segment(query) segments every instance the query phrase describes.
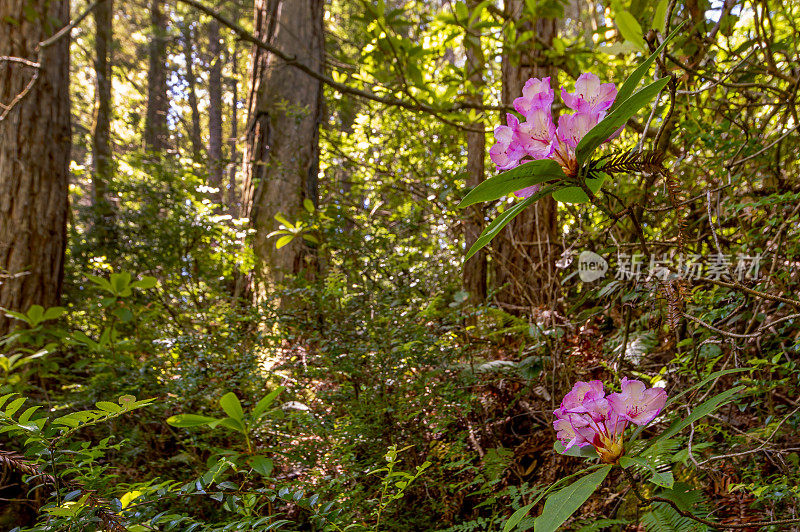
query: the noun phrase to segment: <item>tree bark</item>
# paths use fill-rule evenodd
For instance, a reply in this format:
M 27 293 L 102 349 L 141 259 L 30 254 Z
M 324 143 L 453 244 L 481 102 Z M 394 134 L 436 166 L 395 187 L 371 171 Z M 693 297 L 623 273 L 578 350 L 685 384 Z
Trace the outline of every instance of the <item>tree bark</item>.
M 197 80 L 194 70 L 194 41 L 192 31 L 191 22 L 186 21 L 182 27 L 184 51 L 184 60 L 186 64 L 186 77 L 188 98 L 191 114 L 191 123 L 190 140 L 192 148 L 192 155 L 195 162 L 201 162 L 203 155 L 203 151 L 201 127 L 196 87 Z
M 526 209 L 509 223 L 493 242 L 494 285 L 499 289 L 495 300 L 501 307 L 514 314 L 528 314 L 535 308 L 553 308 L 556 304 L 559 292 L 559 283 L 555 269 L 555 263 L 560 253 L 556 203 L 550 196 Z M 505 51 L 502 67 L 502 104 L 511 105 L 514 99 L 521 96 L 524 83 L 531 77 L 550 77 L 555 89 L 557 85 L 557 70 L 548 61 L 539 45 L 550 46 L 557 33 L 557 23 L 556 19 L 540 18 L 533 20 L 524 16 L 524 0 L 506 0 L 506 11 L 511 14 L 519 32 L 534 31 L 536 46 L 526 43 L 521 50 L 509 49 Z
M 71 139 L 69 84 L 69 35 L 65 36 L 43 50 L 39 77 L 25 95 L 26 88 L 34 72 L 31 68 L 12 62 L 0 62 L 0 114 L 18 95 L 24 95 L 0 123 L 0 307 L 16 311 L 27 311 L 31 305 L 53 306 L 59 303 L 62 281 L 68 207 L 67 193 Z M 3 0 L 0 4 L 0 56 L 11 56 L 37 61 L 38 43 L 52 36 L 69 21 L 69 1 L 37 0 Z M 0 312 L 0 334 L 6 334 L 14 324 Z
M 468 28 L 464 40 L 466 59 L 465 66 L 467 79 L 470 83 L 471 92 L 467 96 L 468 101 L 477 104 L 483 103 L 482 92 L 485 87 L 483 74 L 485 67 L 485 60 L 481 45 L 479 30 L 474 29 L 475 24 L 481 20 L 477 20 Z M 465 263 L 462 278 L 464 288 L 470 295 L 471 301 L 475 304 L 481 304 L 487 297 L 487 256 L 485 251 L 481 250 Z M 467 186 L 474 187 L 483 181 L 485 173 L 486 138 L 484 132 L 474 132 L 470 131 L 466 133 L 467 155 Z M 470 248 L 478 238 L 483 230 L 485 213 L 482 204 L 470 206 L 466 212 L 467 217 L 464 222 L 466 250 Z M 479 2 L 475 0 L 469 0 L 468 5 L 471 11 Z M 483 130 L 482 121 L 478 126 Z
M 231 109 L 231 129 L 229 141 L 228 187 L 227 198 L 228 213 L 234 218 L 238 218 L 239 215 L 236 172 L 239 165 L 239 156 L 237 147 L 238 143 L 238 102 L 238 49 L 235 43 L 230 57 L 231 69 L 231 77 L 230 81 L 231 85 L 232 102 Z
M 219 190 L 213 196 L 213 201 L 220 206 L 223 196 L 222 191 L 224 170 L 222 149 L 223 141 L 222 110 L 222 62 L 220 40 L 220 29 L 218 21 L 214 19 L 208 25 L 210 62 L 209 81 L 209 151 L 208 155 L 209 175 L 209 185 Z
M 112 63 L 111 52 L 113 44 L 113 0 L 104 0 L 98 4 L 94 11 L 96 31 L 95 42 L 95 66 L 97 85 L 96 93 L 97 109 L 92 135 L 93 172 L 92 177 L 92 204 L 94 212 L 94 232 L 98 240 L 99 250 L 109 253 L 114 237 L 114 211 L 107 194 L 107 187 L 113 178 L 114 170 L 110 130 L 112 113 Z
M 294 223 L 300 218 L 304 198 L 317 203 L 317 177 L 319 165 L 319 126 L 321 114 L 322 88 L 318 80 L 307 75 L 274 55 L 257 48 L 253 50 L 251 86 L 248 107 L 249 115 L 246 147 L 243 207 L 254 229 L 253 244 L 256 260 L 254 278 L 256 295 L 281 283 L 286 275 L 312 275 L 315 268 L 314 254 L 300 237 L 280 249 L 276 249 L 276 239 L 266 236 L 280 225 L 274 217 L 278 212 Z M 258 37 L 274 45 L 299 61 L 318 71 L 323 69 L 324 40 L 323 29 L 323 0 L 256 0 L 254 28 Z
M 163 0 L 151 0 L 150 9 L 152 35 L 149 45 L 148 98 L 145 121 L 144 139 L 145 149 L 152 152 L 162 152 L 168 148 L 169 133 L 167 123 L 168 106 L 167 85 L 166 45 L 167 19 L 163 10 Z

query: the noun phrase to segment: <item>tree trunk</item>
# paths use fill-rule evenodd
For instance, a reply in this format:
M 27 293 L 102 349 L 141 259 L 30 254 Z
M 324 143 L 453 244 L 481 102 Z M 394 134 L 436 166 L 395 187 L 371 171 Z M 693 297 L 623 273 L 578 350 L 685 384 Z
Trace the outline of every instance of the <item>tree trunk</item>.
M 113 0 L 104 0 L 98 4 L 94 11 L 96 31 L 95 42 L 95 67 L 97 83 L 97 109 L 92 136 L 93 169 L 92 180 L 92 204 L 94 212 L 94 225 L 93 229 L 98 241 L 99 249 L 108 254 L 114 239 L 114 211 L 108 197 L 107 188 L 113 178 L 114 170 L 110 130 L 112 110 L 112 65 L 111 52 L 113 41 Z
M 485 87 L 483 75 L 485 67 L 485 60 L 480 41 L 480 32 L 474 28 L 479 18 L 467 30 L 464 40 L 466 59 L 465 65 L 466 77 L 471 84 L 471 91 L 467 97 L 468 103 L 482 104 L 482 92 Z M 465 263 L 463 271 L 463 285 L 474 304 L 481 304 L 487 297 L 487 255 L 483 249 Z M 484 131 L 476 132 L 466 132 L 467 156 L 467 186 L 474 187 L 483 182 L 485 171 L 485 152 L 486 140 Z M 466 249 L 470 248 L 478 238 L 484 228 L 484 207 L 479 204 L 470 207 L 466 212 L 467 216 L 464 225 Z M 479 2 L 475 0 L 469 0 L 468 5 L 472 11 Z M 483 122 L 472 124 L 475 128 L 483 129 Z
M 559 283 L 555 269 L 555 263 L 560 253 L 556 202 L 549 196 L 526 209 L 506 226 L 493 243 L 494 284 L 499 290 L 496 297 L 498 304 L 506 310 L 515 314 L 528 314 L 535 308 L 553 308 L 556 304 L 559 291 Z M 502 69 L 502 104 L 511 105 L 514 99 L 521 96 L 524 84 L 531 76 L 540 78 L 550 76 L 553 87 L 557 87 L 557 73 L 540 48 L 527 42 L 520 51 L 511 49 L 505 51 Z M 557 32 L 557 23 L 555 19 L 540 18 L 535 20 L 525 19 L 523 14 L 525 2 L 521 0 L 506 0 L 506 9 L 518 26 L 518 33 L 533 30 L 536 42 L 549 47 Z
M 235 43 L 230 57 L 231 69 L 231 92 L 232 96 L 231 115 L 231 130 L 229 140 L 228 188 L 227 197 L 228 212 L 234 218 L 238 218 L 239 215 L 236 174 L 238 166 L 239 156 L 237 148 L 238 140 L 238 65 L 238 49 Z
M 214 19 L 208 25 L 210 61 L 209 82 L 209 151 L 208 155 L 209 175 L 209 185 L 219 190 L 213 195 L 213 201 L 219 205 L 222 203 L 223 160 L 222 146 L 223 142 L 222 113 L 222 64 L 219 23 Z
M 243 207 L 254 229 L 253 243 L 256 260 L 254 278 L 256 295 L 280 283 L 286 275 L 311 274 L 315 267 L 313 254 L 302 238 L 296 238 L 288 245 L 276 250 L 276 239 L 266 236 L 280 225 L 274 217 L 278 212 L 294 223 L 301 217 L 303 200 L 310 199 L 316 204 L 322 88 L 320 82 L 273 55 L 256 48 L 253 54 L 251 87 L 248 106 L 249 118 L 246 147 Z M 282 50 L 290 56 L 317 71 L 323 71 L 323 0 L 256 0 L 254 29 L 258 37 Z
M 167 149 L 169 135 L 167 123 L 168 106 L 166 64 L 166 44 L 167 18 L 163 11 L 163 0 L 151 0 L 150 8 L 152 36 L 149 45 L 148 98 L 145 121 L 144 142 L 146 151 L 161 152 Z
M 16 311 L 27 311 L 31 305 L 53 306 L 59 303 L 63 272 L 68 206 L 67 192 L 71 141 L 69 83 L 69 35 L 65 36 L 43 50 L 39 77 L 25 95 L 25 91 L 34 70 L 15 62 L 0 62 L 0 117 L 16 97 L 23 96 L 0 122 L 0 307 Z M 37 61 L 37 44 L 53 35 L 69 21 L 69 2 L 48 0 L 1 0 L 0 5 L 0 56 L 11 56 Z M 13 323 L 0 312 L 0 334 L 8 333 Z
M 189 21 L 185 21 L 183 28 L 184 59 L 186 64 L 186 77 L 188 98 L 191 114 L 191 123 L 190 140 L 192 148 L 192 154 L 194 161 L 198 162 L 202 160 L 203 154 L 201 126 L 196 87 L 196 77 L 194 71 L 194 50 L 191 24 Z

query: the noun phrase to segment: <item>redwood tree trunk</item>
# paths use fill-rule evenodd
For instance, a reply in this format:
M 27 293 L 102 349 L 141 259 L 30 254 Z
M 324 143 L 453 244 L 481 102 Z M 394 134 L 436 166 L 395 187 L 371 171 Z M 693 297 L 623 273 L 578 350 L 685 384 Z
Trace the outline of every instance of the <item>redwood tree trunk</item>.
M 276 249 L 276 239 L 266 236 L 280 225 L 274 217 L 278 212 L 294 223 L 301 215 L 303 200 L 307 198 L 317 203 L 317 181 L 319 150 L 318 142 L 322 97 L 320 82 L 273 55 L 256 48 L 253 53 L 251 86 L 248 105 L 249 115 L 245 162 L 245 178 L 243 196 L 243 208 L 254 229 L 253 244 L 256 260 L 255 274 L 256 294 L 281 282 L 285 276 L 314 272 L 314 255 L 300 237 L 280 249 Z M 323 71 L 323 0 L 256 0 L 254 29 L 259 38 L 272 44 L 300 62 L 317 71 Z
M 238 144 L 238 105 L 239 101 L 238 90 L 238 49 L 235 43 L 233 49 L 230 55 L 231 73 L 231 88 L 232 100 L 230 120 L 231 120 L 231 130 L 229 140 L 229 163 L 227 171 L 228 175 L 228 190 L 226 199 L 229 214 L 236 219 L 239 215 L 236 174 L 238 166 L 239 156 L 237 148 Z
M 554 308 L 558 297 L 559 284 L 554 265 L 560 253 L 556 202 L 549 197 L 526 209 L 506 226 L 494 241 L 493 261 L 495 286 L 501 288 L 497 294 L 497 303 L 506 310 L 515 314 L 528 314 L 535 308 Z M 504 54 L 502 69 L 502 103 L 510 106 L 514 99 L 521 96 L 524 83 L 531 77 L 551 77 L 553 87 L 557 89 L 556 69 L 547 63 L 547 59 L 539 45 L 535 47 L 528 42 L 519 50 L 507 50 Z M 535 42 L 549 47 L 557 33 L 557 20 L 542 18 L 527 21 L 523 16 L 524 0 L 506 0 L 506 9 L 512 16 L 518 27 L 518 32 L 534 31 Z
M 196 77 L 194 71 L 194 42 L 192 29 L 190 21 L 185 21 L 182 29 L 184 50 L 184 58 L 186 65 L 186 76 L 188 99 L 191 112 L 191 124 L 190 139 L 192 147 L 192 153 L 193 159 L 197 162 L 201 161 L 202 157 L 202 139 L 200 119 L 196 87 Z
M 95 42 L 95 66 L 97 85 L 96 94 L 97 108 L 92 137 L 93 171 L 92 178 L 92 203 L 94 211 L 94 231 L 97 236 L 100 249 L 109 252 L 114 233 L 114 212 L 107 194 L 108 183 L 113 179 L 113 157 L 110 132 L 112 109 L 112 70 L 111 53 L 113 38 L 113 0 L 104 0 L 98 4 L 94 11 L 96 31 Z
M 208 25 L 210 61 L 209 82 L 209 151 L 208 155 L 209 175 L 209 186 L 217 188 L 218 192 L 214 194 L 214 200 L 218 205 L 222 203 L 223 159 L 222 147 L 223 141 L 222 110 L 222 63 L 219 24 L 216 20 L 212 20 Z
M 65 36 L 44 50 L 39 78 L 0 123 L 0 307 L 17 311 L 27 311 L 31 305 L 53 306 L 59 303 L 62 280 L 68 206 L 67 184 L 71 142 L 69 86 L 69 37 Z M 1 0 L 0 5 L 0 56 L 11 56 L 37 61 L 37 44 L 56 33 L 69 19 L 69 2 L 50 0 Z M 22 95 L 33 74 L 33 69 L 7 60 L 0 64 L 0 117 L 17 96 Z M 6 334 L 11 328 L 11 321 L 0 311 L 0 334 Z
M 152 36 L 149 45 L 148 98 L 145 121 L 144 141 L 146 150 L 157 152 L 164 151 L 168 146 L 168 135 L 167 116 L 168 112 L 166 50 L 167 18 L 163 10 L 163 0 L 151 0 L 150 8 Z
M 472 91 L 467 97 L 469 103 L 482 104 L 482 92 L 485 87 L 483 74 L 485 67 L 485 58 L 482 50 L 479 31 L 474 28 L 475 24 L 480 21 L 479 17 L 467 30 L 464 41 L 466 56 L 465 66 L 467 79 L 471 82 Z M 466 132 L 467 156 L 467 185 L 472 188 L 483 182 L 485 171 L 486 141 L 483 121 L 471 125 L 482 131 Z M 465 263 L 463 271 L 463 287 L 468 292 L 473 303 L 478 304 L 484 301 L 487 295 L 487 256 L 485 251 L 481 250 Z M 485 213 L 481 203 L 470 207 L 466 212 L 467 216 L 464 225 L 466 249 L 471 247 L 483 230 Z M 479 2 L 475 0 L 470 0 L 468 4 L 471 10 L 475 8 Z

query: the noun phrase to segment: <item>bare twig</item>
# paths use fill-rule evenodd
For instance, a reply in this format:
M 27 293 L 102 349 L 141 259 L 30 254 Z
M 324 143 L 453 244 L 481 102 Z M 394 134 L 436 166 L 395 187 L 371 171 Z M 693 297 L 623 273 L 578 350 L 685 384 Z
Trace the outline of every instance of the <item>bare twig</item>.
M 218 21 L 236 34 L 239 38 L 275 55 L 281 59 L 287 64 L 296 68 L 327 85 L 338 92 L 355 96 L 387 105 L 415 111 L 422 111 L 436 116 L 441 113 L 456 112 L 471 109 L 483 110 L 506 111 L 511 110 L 509 106 L 501 105 L 494 106 L 461 101 L 451 106 L 438 108 L 418 101 L 409 101 L 387 96 L 382 96 L 371 91 L 356 88 L 337 81 L 330 77 L 313 69 L 269 43 L 263 41 L 239 25 L 197 0 L 177 0 L 195 8 Z

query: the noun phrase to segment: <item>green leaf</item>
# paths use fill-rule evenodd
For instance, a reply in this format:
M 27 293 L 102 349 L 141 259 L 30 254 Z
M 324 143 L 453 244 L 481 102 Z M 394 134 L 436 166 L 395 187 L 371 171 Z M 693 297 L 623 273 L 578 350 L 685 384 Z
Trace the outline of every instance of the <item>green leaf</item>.
M 567 187 L 553 193 L 553 198 L 557 201 L 563 203 L 580 204 L 590 202 L 589 198 L 581 187 Z M 586 180 L 587 187 L 595 194 L 599 191 L 606 179 L 608 175 L 602 174 L 595 178 Z
M 620 127 L 625 125 L 629 119 L 652 100 L 670 81 L 670 77 L 664 77 L 642 89 L 621 104 L 589 131 L 578 144 L 576 150 L 576 158 L 579 165 L 583 165 L 587 158 Z
M 270 476 L 273 469 L 273 461 L 266 457 L 259 455 L 254 455 L 250 460 L 250 464 L 253 469 L 257 472 L 266 477 Z
M 134 317 L 133 312 L 127 308 L 121 307 L 113 310 L 112 313 L 115 316 L 123 323 L 127 323 L 131 321 Z
M 646 44 L 643 35 L 643 31 L 640 24 L 630 12 L 621 9 L 616 12 L 615 22 L 621 34 L 626 40 L 634 43 L 642 50 L 646 50 Z
M 736 398 L 746 387 L 742 385 L 725 391 L 709 399 L 697 407 L 686 417 L 676 421 L 665 431 L 656 438 L 653 442 L 668 439 L 701 418 L 715 411 L 720 407 Z
M 42 321 L 47 321 L 57 319 L 61 317 L 65 312 L 66 314 L 66 309 L 62 307 L 51 307 L 47 309 L 42 318 Z
M 312 214 L 315 212 L 316 208 L 312 200 L 306 197 L 303 201 L 303 205 L 305 209 L 308 213 Z
M 229 392 L 221 397 L 220 401 L 220 405 L 227 415 L 235 420 L 242 421 L 244 418 L 244 412 L 237 396 L 233 392 Z
M 280 213 L 278 213 L 274 215 L 275 220 L 279 222 L 281 224 L 290 229 L 294 227 L 294 225 L 285 218 L 285 216 Z
M 228 417 L 223 419 L 216 421 L 210 425 L 213 428 L 220 426 L 245 434 L 248 432 L 245 426 L 242 421 L 232 418 Z
M 532 502 L 516 511 L 505 523 L 503 528 L 503 532 L 508 532 L 518 525 L 533 507 L 543 498 L 549 493 L 561 484 L 572 478 L 579 476 L 589 471 L 597 469 L 599 466 L 591 466 L 591 467 L 583 469 L 577 472 L 557 480 L 548 487 L 540 492 L 536 498 Z
M 43 320 L 44 314 L 44 308 L 39 305 L 32 305 L 27 312 L 28 322 L 33 328 Z
M 130 287 L 131 274 L 127 272 L 123 272 L 121 273 L 112 273 L 110 276 L 110 282 L 114 294 L 122 297 L 126 297 L 132 294 Z
M 88 279 L 102 289 L 110 293 L 114 291 L 110 283 L 107 279 L 98 276 L 92 275 L 87 275 Z
M 41 407 L 39 406 L 32 406 L 25 410 L 25 411 L 18 419 L 18 423 L 22 425 L 27 423 L 32 415 Z
M 660 33 L 662 33 L 665 31 L 666 19 L 666 12 L 668 5 L 668 0 L 660 0 L 655 8 L 653 20 L 652 24 L 652 28 L 656 30 Z
M 589 458 L 598 458 L 598 455 L 594 447 L 589 445 L 582 447 L 576 445 L 567 450 L 562 442 L 557 440 L 554 445 L 555 451 L 559 454 L 567 456 Z
M 272 391 L 260 400 L 256 405 L 253 410 L 252 415 L 253 419 L 257 419 L 261 417 L 266 411 L 274 401 L 277 397 L 286 387 L 279 386 L 274 390 Z
M 455 13 L 458 21 L 460 22 L 468 20 L 469 16 L 469 9 L 464 1 L 459 0 L 455 5 Z
M 154 288 L 157 284 L 157 280 L 155 277 L 147 276 L 143 276 L 142 279 L 134 282 L 129 285 L 133 288 L 142 289 L 149 289 Z
M 104 411 L 112 413 L 116 413 L 120 412 L 124 410 L 124 408 L 116 404 L 116 403 L 104 401 L 96 402 L 96 406 L 100 409 Z
M 525 163 L 510 170 L 505 171 L 484 181 L 471 190 L 458 205 L 460 209 L 476 203 L 495 200 L 527 187 L 545 182 L 554 179 L 562 179 L 566 177 L 560 165 L 552 160 L 546 159 Z
M 280 249 L 285 246 L 289 244 L 295 237 L 295 235 L 286 235 L 288 236 L 283 236 L 277 240 L 276 245 L 276 249 Z
M 674 482 L 674 478 L 671 471 L 661 472 L 649 461 L 640 457 L 632 457 L 624 456 L 620 458 L 619 462 L 622 467 L 627 469 L 629 467 L 636 465 L 651 472 L 651 477 L 647 480 L 663 488 L 672 489 Z
M 560 185 L 550 185 L 540 190 L 530 197 L 517 203 L 513 206 L 505 211 L 489 224 L 466 254 L 465 261 L 472 257 L 478 251 L 487 245 L 510 221 L 524 210 L 528 206 L 559 189 Z
M 220 421 L 216 418 L 193 414 L 178 414 L 167 419 L 167 423 L 172 426 L 183 428 L 193 427 L 210 424 L 210 423 Z
M 12 417 L 20 407 L 24 404 L 26 400 L 23 396 L 10 402 L 6 408 L 5 412 L 8 417 Z
M 718 371 L 711 374 L 700 382 L 686 389 L 670 398 L 665 405 L 665 410 L 678 399 L 691 392 L 702 387 L 706 384 L 723 376 L 744 371 L 749 371 L 753 368 L 732 368 L 730 369 Z
M 28 317 L 24 314 L 20 312 L 8 310 L 5 311 L 5 316 L 8 317 L 14 318 L 18 320 L 22 321 L 31 325 L 31 324 Z
M 611 464 L 607 465 L 583 477 L 559 491 L 549 496 L 546 500 L 542 514 L 534 521 L 534 532 L 554 532 L 591 496 L 604 480 L 612 468 Z
M 676 36 L 685 23 L 685 21 L 678 25 L 654 52 L 636 68 L 632 74 L 628 77 L 620 88 L 614 103 L 609 110 L 609 115 L 618 107 L 622 105 L 626 100 L 630 98 L 636 88 L 647 72 L 657 56 L 662 52 L 668 42 Z

